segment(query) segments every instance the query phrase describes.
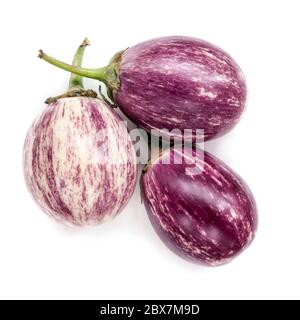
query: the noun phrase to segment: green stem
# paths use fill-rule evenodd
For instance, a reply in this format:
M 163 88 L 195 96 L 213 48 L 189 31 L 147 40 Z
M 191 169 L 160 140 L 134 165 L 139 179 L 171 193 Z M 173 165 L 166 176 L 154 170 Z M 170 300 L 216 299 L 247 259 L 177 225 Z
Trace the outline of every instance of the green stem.
M 58 99 L 76 97 L 84 97 L 97 98 L 97 93 L 92 90 L 84 90 L 82 79 L 82 76 L 79 74 L 72 73 L 70 78 L 68 90 L 62 94 L 54 97 L 50 97 L 46 99 L 45 104 L 51 104 L 55 103 Z M 89 45 L 89 41 L 86 37 L 77 50 L 74 57 L 73 61 L 73 65 L 70 65 L 71 68 L 80 68 L 81 66 L 85 49 Z M 60 62 L 46 55 L 40 50 L 40 57 L 53 64 L 59 66 Z
M 38 57 L 57 67 L 70 72 L 77 75 L 89 78 L 96 79 L 105 83 L 107 79 L 106 78 L 106 73 L 107 67 L 100 68 L 94 69 L 85 68 L 77 66 L 70 65 L 61 61 L 58 60 L 46 54 L 41 50 L 39 51 L 39 55 Z
M 84 53 L 85 49 L 89 44 L 89 40 L 86 38 L 85 38 L 82 43 L 79 47 L 76 52 L 73 60 L 72 65 L 76 67 L 81 67 Z M 80 89 L 84 89 L 83 86 L 82 77 L 76 74 L 72 73 L 70 78 L 69 85 L 69 89 L 72 89 L 76 88 Z
M 72 63 L 75 65 L 70 65 L 54 58 L 46 54 L 41 50 L 39 52 L 39 58 L 40 58 L 57 67 L 70 72 L 79 76 L 84 77 L 95 79 L 100 81 L 106 84 L 110 91 L 118 90 L 120 85 L 119 74 L 119 70 L 122 57 L 123 51 L 118 52 L 113 58 L 107 66 L 100 68 L 93 69 L 89 68 L 85 68 L 81 67 L 81 63 L 77 63 L 80 59 L 81 52 L 77 60 L 79 60 Z M 78 82 L 78 78 L 74 77 L 71 77 L 71 82 L 75 78 Z M 81 51 L 84 50 L 84 46 L 83 48 L 79 48 Z

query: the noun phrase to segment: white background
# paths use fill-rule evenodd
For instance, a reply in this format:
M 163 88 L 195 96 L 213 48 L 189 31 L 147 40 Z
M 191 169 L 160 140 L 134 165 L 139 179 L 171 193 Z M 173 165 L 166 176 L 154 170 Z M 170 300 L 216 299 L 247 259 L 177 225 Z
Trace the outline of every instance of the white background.
M 11 1 L 0 1 L 0 28 L 1 32 L 0 67 L 0 153 L 0 298 L 71 298 L 96 299 L 179 298 L 183 299 L 300 298 L 300 218 L 299 203 L 300 155 L 299 151 L 300 115 L 299 95 L 300 87 L 299 1 L 161 1 L 62 1 Z M 81 229 L 70 229 L 55 223 L 39 210 L 28 193 L 23 180 L 22 165 L 22 148 L 26 132 L 32 121 L 42 108 L 45 98 L 64 92 L 68 81 L 68 73 L 55 68 L 37 58 L 37 50 L 41 48 L 51 55 L 70 62 L 77 47 L 84 37 L 88 36 L 92 44 L 86 51 L 85 66 L 99 67 L 105 64 L 115 52 L 150 38 L 176 34 L 198 37 L 218 45 L 233 56 L 246 74 L 249 92 L 248 106 L 241 121 L 231 133 L 224 137 L 206 144 L 206 148 L 225 161 L 247 181 L 257 199 L 260 221 L 257 237 L 249 249 L 228 265 L 216 268 L 201 267 L 182 260 L 165 248 L 152 229 L 140 200 L 138 188 L 124 211 L 112 222 L 96 227 Z M 97 89 L 97 82 L 86 80 L 86 86 Z

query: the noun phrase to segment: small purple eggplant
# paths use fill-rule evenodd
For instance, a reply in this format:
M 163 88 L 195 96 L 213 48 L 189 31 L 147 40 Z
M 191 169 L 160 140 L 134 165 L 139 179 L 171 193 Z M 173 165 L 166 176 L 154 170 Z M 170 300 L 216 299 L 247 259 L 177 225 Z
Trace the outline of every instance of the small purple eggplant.
M 221 136 L 233 128 L 238 121 L 245 107 L 246 97 L 246 85 L 242 71 L 233 59 L 225 52 L 219 48 L 200 39 L 178 36 L 153 39 L 141 43 L 115 55 L 107 67 L 95 69 L 76 68 L 61 62 L 43 53 L 41 58 L 61 68 L 86 77 L 97 79 L 105 83 L 112 99 L 129 118 L 139 126 L 165 138 L 176 137 L 182 138 L 185 129 L 191 130 L 184 135 L 186 140 L 194 140 L 197 128 L 203 130 L 202 139 L 207 140 Z
M 28 132 L 24 147 L 24 173 L 27 186 L 34 199 L 45 212 L 64 224 L 81 226 L 91 224 L 96 224 L 114 217 L 126 204 L 134 191 L 137 175 L 136 157 L 134 148 L 124 123 L 102 99 L 98 99 L 95 92 L 83 89 L 81 77 L 73 75 L 71 77 L 69 90 L 64 94 L 47 100 L 48 105 L 36 119 Z M 81 64 L 82 57 L 87 40 L 79 48 L 75 56 L 73 64 L 77 66 Z
M 197 149 L 186 148 L 183 153 L 182 148 L 175 147 L 165 152 L 157 159 L 148 165 L 141 179 L 141 188 L 143 200 L 150 220 L 155 230 L 164 243 L 173 251 L 182 257 L 201 264 L 213 266 L 219 265 L 229 262 L 246 248 L 252 241 L 255 235 L 257 227 L 257 211 L 255 201 L 250 190 L 244 181 L 226 165 L 210 154 Z M 189 155 L 194 157 L 194 165 L 199 168 L 199 174 L 188 174 L 188 170 L 192 166 Z M 176 159 L 184 159 L 180 165 Z

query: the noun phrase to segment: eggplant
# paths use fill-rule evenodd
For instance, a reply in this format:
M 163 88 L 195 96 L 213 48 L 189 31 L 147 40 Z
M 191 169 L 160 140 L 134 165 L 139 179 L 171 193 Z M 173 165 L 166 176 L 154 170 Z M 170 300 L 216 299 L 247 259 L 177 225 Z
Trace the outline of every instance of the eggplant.
M 68 225 L 81 226 L 95 224 L 111 219 L 119 213 L 129 200 L 135 188 L 137 175 L 136 154 L 125 124 L 122 120 L 102 99 L 98 98 L 95 92 L 83 89 L 81 77 L 72 74 L 69 89 L 66 93 L 54 98 L 47 99 L 47 105 L 33 123 L 28 132 L 24 146 L 24 175 L 27 186 L 34 199 L 45 212 L 58 221 Z M 84 49 L 88 43 L 86 39 L 75 54 L 74 65 L 80 65 Z
M 41 51 L 40 57 L 48 62 L 68 71 L 87 77 L 97 79 L 103 82 L 107 85 L 110 96 L 120 109 L 135 123 L 140 127 L 155 135 L 160 136 L 166 139 L 184 137 L 185 141 L 208 140 L 224 135 L 237 124 L 245 108 L 247 93 L 245 78 L 240 68 L 230 55 L 216 46 L 200 39 L 180 36 L 158 38 L 143 42 L 116 54 L 106 67 L 94 69 L 81 68 L 68 65 L 49 56 Z
M 141 179 L 141 190 L 143 201 L 150 220 L 157 234 L 162 240 L 173 252 L 186 259 L 203 265 L 214 266 L 227 263 L 247 248 L 254 238 L 256 233 L 258 220 L 256 203 L 252 193 L 244 180 L 225 164 L 212 155 L 199 149 L 184 147 L 186 148 L 173 147 L 151 162 L 147 167 Z

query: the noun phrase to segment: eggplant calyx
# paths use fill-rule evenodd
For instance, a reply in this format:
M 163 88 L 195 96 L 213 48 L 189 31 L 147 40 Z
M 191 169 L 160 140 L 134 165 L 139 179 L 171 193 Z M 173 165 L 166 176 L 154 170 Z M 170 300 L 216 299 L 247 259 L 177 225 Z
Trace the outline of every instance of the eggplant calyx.
M 85 90 L 81 88 L 75 87 L 70 89 L 69 90 L 62 94 L 54 97 L 50 97 L 46 99 L 45 103 L 48 104 L 52 104 L 56 102 L 58 102 L 56 101 L 63 98 L 78 97 L 84 97 L 97 98 L 97 93 L 91 89 Z

